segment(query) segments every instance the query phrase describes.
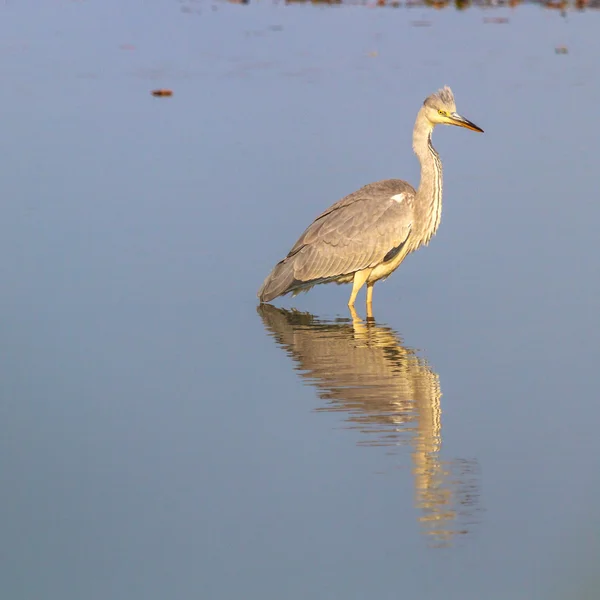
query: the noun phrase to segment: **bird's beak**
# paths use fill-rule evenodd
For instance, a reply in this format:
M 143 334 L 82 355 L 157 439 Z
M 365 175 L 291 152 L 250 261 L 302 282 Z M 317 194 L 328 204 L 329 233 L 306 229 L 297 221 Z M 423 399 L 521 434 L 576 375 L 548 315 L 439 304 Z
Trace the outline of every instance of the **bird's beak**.
M 482 129 L 470 121 L 460 115 L 456 113 L 451 113 L 449 116 L 449 124 L 458 126 L 466 128 L 474 131 L 483 133 L 483 129 Z

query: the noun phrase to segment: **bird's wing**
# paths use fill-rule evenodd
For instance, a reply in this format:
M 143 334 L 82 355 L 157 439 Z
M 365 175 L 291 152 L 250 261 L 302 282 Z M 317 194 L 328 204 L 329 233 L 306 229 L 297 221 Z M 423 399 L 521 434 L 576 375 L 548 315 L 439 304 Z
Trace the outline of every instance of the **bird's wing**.
M 283 262 L 293 268 L 294 280 L 301 282 L 337 277 L 377 265 L 407 241 L 412 226 L 415 191 L 409 184 L 400 180 L 385 180 L 364 187 L 333 205 L 313 222 L 301 236 Z

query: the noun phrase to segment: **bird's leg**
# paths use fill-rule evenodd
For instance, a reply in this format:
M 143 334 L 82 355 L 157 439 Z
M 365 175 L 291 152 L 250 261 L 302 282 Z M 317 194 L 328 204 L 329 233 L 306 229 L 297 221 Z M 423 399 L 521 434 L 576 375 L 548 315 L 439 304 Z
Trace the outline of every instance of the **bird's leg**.
M 357 313 L 355 308 L 352 304 L 349 308 L 351 315 L 352 320 L 354 325 L 358 325 L 362 323 L 362 319 L 360 317 Z
M 372 269 L 366 269 L 359 271 L 355 272 L 353 282 L 353 286 L 348 305 L 350 307 L 354 306 L 355 299 L 359 291 L 365 283 L 371 273 Z
M 367 283 L 366 299 L 366 303 L 367 319 L 369 320 L 373 320 L 372 302 L 374 282 L 370 283 Z

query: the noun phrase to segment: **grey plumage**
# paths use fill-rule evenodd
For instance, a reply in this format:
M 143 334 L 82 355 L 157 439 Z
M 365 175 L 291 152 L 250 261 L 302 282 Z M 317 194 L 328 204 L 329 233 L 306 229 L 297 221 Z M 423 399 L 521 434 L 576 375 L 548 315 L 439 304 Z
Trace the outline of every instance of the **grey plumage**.
M 363 284 L 367 282 L 367 305 L 371 304 L 373 284 L 386 278 L 395 270 L 408 254 L 429 241 L 436 231 L 441 217 L 442 175 L 441 161 L 431 142 L 431 132 L 436 124 L 452 124 L 478 131 L 482 130 L 455 112 L 454 98 L 451 89 L 446 87 L 426 98 L 417 116 L 413 133 L 413 148 L 421 163 L 421 181 L 417 191 L 407 182 L 397 179 L 390 179 L 369 184 L 338 201 L 316 218 L 300 237 L 284 259 L 279 262 L 265 280 L 257 295 L 261 302 L 269 302 L 276 297 L 309 289 L 317 284 L 330 282 L 343 283 L 354 283 L 349 305 L 353 306 L 356 295 Z
M 284 259 L 278 263 L 264 283 L 258 294 L 262 301 L 267 302 L 280 295 L 291 292 L 295 295 L 304 288 L 331 280 L 337 281 L 345 275 L 350 275 L 350 282 L 354 272 L 380 264 L 391 249 L 406 243 L 410 231 L 415 189 L 402 180 L 386 180 L 369 184 L 340 200 L 316 218 L 299 239 Z M 399 203 L 391 197 L 402 193 L 406 194 L 406 202 Z

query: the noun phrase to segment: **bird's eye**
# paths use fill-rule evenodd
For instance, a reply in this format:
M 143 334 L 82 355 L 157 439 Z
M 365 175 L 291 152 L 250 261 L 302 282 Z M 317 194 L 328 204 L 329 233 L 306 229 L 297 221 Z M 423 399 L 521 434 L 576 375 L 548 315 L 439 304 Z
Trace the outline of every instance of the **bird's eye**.
M 438 109 L 438 113 L 443 116 L 447 115 L 446 114 L 446 112 L 440 109 L 439 111 Z

